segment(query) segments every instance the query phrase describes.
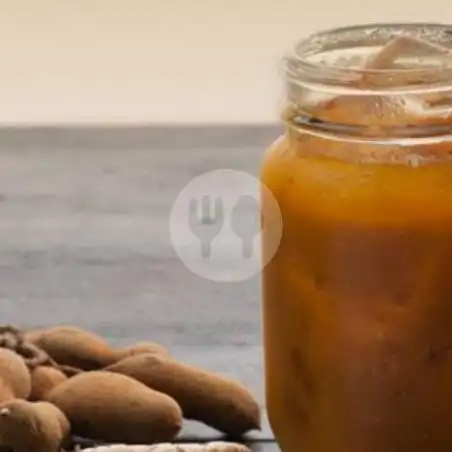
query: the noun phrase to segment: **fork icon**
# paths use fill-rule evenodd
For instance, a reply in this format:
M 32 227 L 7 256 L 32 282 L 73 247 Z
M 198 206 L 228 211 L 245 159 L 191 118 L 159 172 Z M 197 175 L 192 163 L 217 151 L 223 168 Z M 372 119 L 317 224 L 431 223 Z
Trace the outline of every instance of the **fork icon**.
M 190 199 L 188 213 L 188 220 L 190 229 L 199 240 L 201 245 L 201 255 L 203 259 L 211 258 L 211 248 L 213 240 L 220 232 L 222 230 L 224 223 L 224 212 L 222 200 L 219 198 L 211 199 L 210 195 L 203 195 L 201 200 L 194 198 Z

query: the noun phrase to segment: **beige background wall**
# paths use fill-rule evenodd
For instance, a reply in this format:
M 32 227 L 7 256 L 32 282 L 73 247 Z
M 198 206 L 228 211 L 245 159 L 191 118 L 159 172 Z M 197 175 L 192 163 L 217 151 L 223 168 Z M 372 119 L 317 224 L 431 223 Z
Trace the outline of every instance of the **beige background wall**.
M 451 0 L 235 0 L 0 0 L 0 123 L 36 123 L 143 122 L 173 123 L 272 122 L 277 119 L 280 80 L 278 60 L 294 40 L 320 28 L 356 22 L 409 20 L 452 21 Z

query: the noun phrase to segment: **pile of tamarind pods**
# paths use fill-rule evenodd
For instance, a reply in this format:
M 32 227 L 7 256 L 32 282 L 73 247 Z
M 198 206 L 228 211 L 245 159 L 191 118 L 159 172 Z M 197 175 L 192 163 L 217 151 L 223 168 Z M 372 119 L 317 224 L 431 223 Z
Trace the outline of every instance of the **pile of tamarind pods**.
M 16 452 L 58 452 L 62 449 L 69 449 L 73 435 L 107 443 L 120 443 L 115 446 L 102 446 L 114 452 L 115 448 L 131 448 L 129 452 L 171 452 L 171 450 L 201 452 L 241 452 L 249 450 L 240 444 L 217 442 L 205 445 L 178 445 L 178 449 L 171 449 L 173 442 L 182 428 L 184 419 L 196 420 L 233 437 L 239 437 L 252 430 L 259 430 L 261 419 L 260 407 L 249 390 L 237 381 L 176 360 L 164 346 L 151 342 L 143 342 L 126 347 L 116 348 L 99 336 L 75 326 L 66 325 L 25 332 L 21 338 L 24 350 L 33 348 L 41 351 L 49 360 L 31 366 L 19 350 L 0 341 L 0 449 Z

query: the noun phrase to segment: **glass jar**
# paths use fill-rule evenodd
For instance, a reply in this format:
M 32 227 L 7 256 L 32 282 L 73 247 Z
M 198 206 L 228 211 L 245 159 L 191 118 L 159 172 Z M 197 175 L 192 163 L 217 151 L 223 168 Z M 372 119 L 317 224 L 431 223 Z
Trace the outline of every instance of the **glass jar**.
M 283 220 L 283 234 L 277 253 L 263 271 L 264 337 L 267 402 L 270 423 L 283 452 L 439 452 L 452 450 L 452 55 L 452 26 L 429 24 L 381 24 L 338 29 L 317 34 L 298 44 L 286 61 L 286 103 L 283 114 L 286 131 L 266 152 L 260 178 L 277 200 Z M 263 255 L 273 247 L 271 229 L 263 232 Z

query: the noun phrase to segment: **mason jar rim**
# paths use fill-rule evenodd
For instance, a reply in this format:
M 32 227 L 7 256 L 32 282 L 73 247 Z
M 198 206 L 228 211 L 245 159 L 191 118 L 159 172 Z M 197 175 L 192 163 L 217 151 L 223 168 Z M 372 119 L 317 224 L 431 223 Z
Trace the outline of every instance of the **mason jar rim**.
M 362 92 L 370 89 L 373 92 L 391 91 L 408 89 L 412 91 L 421 90 L 441 90 L 441 86 L 447 85 L 446 89 L 451 89 L 452 81 L 452 24 L 421 22 L 398 22 L 396 23 L 371 23 L 327 29 L 314 33 L 307 37 L 298 41 L 283 59 L 286 78 L 290 81 L 296 83 L 310 83 L 341 87 Z M 362 46 L 383 46 L 399 36 L 406 36 L 421 39 L 433 45 L 440 45 L 446 51 L 450 51 L 450 58 L 445 58 L 440 66 L 431 67 L 413 67 L 381 68 L 351 67 L 339 64 L 326 64 L 322 62 L 312 62 L 311 57 L 332 50 L 345 50 Z M 378 82 L 375 86 L 361 87 L 356 90 L 356 81 L 365 75 Z M 419 78 L 420 83 L 407 85 L 403 83 L 403 75 L 408 73 Z M 401 83 L 394 83 L 394 76 L 400 76 Z

